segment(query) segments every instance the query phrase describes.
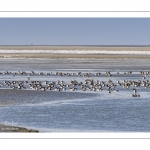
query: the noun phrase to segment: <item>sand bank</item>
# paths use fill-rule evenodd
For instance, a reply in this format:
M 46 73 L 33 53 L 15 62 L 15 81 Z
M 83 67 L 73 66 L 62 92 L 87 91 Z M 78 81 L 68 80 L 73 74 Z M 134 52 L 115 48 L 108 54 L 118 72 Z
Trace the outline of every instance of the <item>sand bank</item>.
M 40 54 L 42 53 L 38 54 L 27 54 L 29 53 L 23 54 L 9 54 L 3 53 L 5 54 L 0 54 L 0 58 L 52 58 L 50 59 L 57 58 L 85 58 L 92 59 L 90 58 L 100 59 L 104 59 L 108 58 L 115 59 L 126 59 L 124 58 L 133 59 L 150 59 L 150 55 L 126 55 L 110 54 L 112 55 L 108 54 Z

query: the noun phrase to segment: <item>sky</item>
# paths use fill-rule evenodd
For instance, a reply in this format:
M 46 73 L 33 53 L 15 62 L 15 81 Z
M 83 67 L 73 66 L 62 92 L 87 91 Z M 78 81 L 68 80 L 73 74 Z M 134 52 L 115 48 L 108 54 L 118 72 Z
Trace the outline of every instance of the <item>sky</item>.
M 0 18 L 0 45 L 150 45 L 150 18 Z

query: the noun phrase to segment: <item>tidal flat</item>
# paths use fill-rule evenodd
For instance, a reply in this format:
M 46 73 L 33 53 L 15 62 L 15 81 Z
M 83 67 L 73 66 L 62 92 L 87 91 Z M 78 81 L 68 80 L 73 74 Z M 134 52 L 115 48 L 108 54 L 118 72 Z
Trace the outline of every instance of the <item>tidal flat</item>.
M 64 91 L 58 91 L 54 90 L 50 91 L 34 90 L 29 88 L 28 85 L 24 84 L 27 89 L 12 89 L 7 86 L 0 86 L 0 123 L 4 125 L 6 123 L 14 123 L 16 126 L 28 129 L 35 129 L 35 131 L 44 132 L 150 132 L 150 110 L 149 87 L 145 88 L 144 86 L 136 87 L 132 85 L 127 89 L 122 87 L 116 87 L 118 92 L 111 91 L 109 94 L 107 87 L 103 87 L 102 91 L 87 90 L 83 91 L 81 87 L 80 88 L 75 86 L 76 91 L 71 91 L 69 87 Z M 118 80 L 122 83 L 124 81 L 134 81 L 149 82 L 149 74 L 145 75 L 150 71 L 149 62 L 150 64 L 149 55 L 139 55 L 132 54 L 128 55 L 108 54 L 103 58 L 104 54 L 95 55 L 85 54 L 87 55 L 79 54 L 71 54 L 65 57 L 65 54 L 10 54 L 0 53 L 0 65 L 1 63 L 0 72 L 0 83 L 4 85 L 4 81 L 12 82 L 13 81 L 26 81 L 30 82 L 34 81 L 38 81 L 42 82 L 42 85 L 46 86 L 45 81 L 52 82 L 63 81 L 68 84 L 72 81 L 83 82 L 84 86 L 86 79 L 94 81 L 94 85 L 98 81 L 107 83 L 111 80 L 116 85 Z M 132 97 L 133 92 L 133 88 L 136 88 L 138 94 L 140 94 L 140 97 Z M 28 74 L 23 76 L 18 74 L 14 76 L 12 75 L 16 72 L 27 72 Z M 57 72 L 61 72 L 64 76 L 56 75 Z M 34 71 L 36 75 L 27 75 L 33 71 Z M 112 76 L 107 76 L 105 72 L 110 72 Z M 139 48 L 132 48 L 133 52 L 135 50 L 142 50 Z M 68 76 L 64 75 L 64 74 L 68 73 L 75 75 Z M 82 76 L 87 73 L 92 73 L 88 76 Z M 10 72 L 13 74 L 2 74 L 5 72 Z M 81 72 L 81 76 L 77 76 L 77 72 Z M 125 73 L 132 71 L 132 74 L 125 74 Z M 38 75 L 41 71 L 45 75 Z M 95 73 L 102 73 L 96 77 Z M 145 51 L 149 51 L 149 48 L 145 48 Z M 51 73 L 48 77 L 45 73 Z M 57 57 L 53 57 L 53 55 L 57 55 Z M 141 70 L 144 74 L 140 74 Z M 11 130 L 7 130 L 7 132 L 11 132 Z M 61 48 L 57 47 L 58 51 Z M 21 129 L 16 131 L 21 132 Z M 6 132 L 4 129 L 2 132 Z M 16 132 L 13 129 L 12 132 Z M 8 57 L 3 57 L 7 55 Z

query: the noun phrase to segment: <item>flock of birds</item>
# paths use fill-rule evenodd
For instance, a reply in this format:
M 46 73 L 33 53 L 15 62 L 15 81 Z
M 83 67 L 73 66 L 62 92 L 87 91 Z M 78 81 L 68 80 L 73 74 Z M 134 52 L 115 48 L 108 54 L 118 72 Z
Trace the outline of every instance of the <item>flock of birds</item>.
M 150 73 L 150 71 L 146 72 L 140 71 L 139 74 L 143 77 L 142 80 L 136 80 L 138 81 L 132 80 L 125 80 L 113 82 L 111 79 L 108 79 L 108 81 L 104 81 L 94 80 L 94 76 L 98 77 L 102 77 L 105 76 L 109 77 L 120 74 L 121 73 L 117 72 L 115 74 L 108 71 L 103 74 L 99 72 L 95 73 L 96 74 L 88 73 L 83 73 L 79 72 L 73 73 L 65 73 L 61 72 L 51 73 L 53 72 L 45 73 L 42 72 L 36 73 L 34 71 L 28 72 L 23 71 L 13 72 L 6 71 L 4 72 L 0 72 L 0 76 L 4 76 L 11 75 L 12 79 L 10 80 L 1 80 L 0 84 L 0 88 L 6 88 L 22 90 L 29 89 L 35 90 L 52 91 L 52 90 L 59 91 L 67 91 L 65 90 L 75 91 L 79 90 L 86 91 L 98 91 L 107 90 L 108 93 L 115 92 L 117 92 L 122 89 L 120 88 L 132 90 L 132 97 L 140 97 L 140 93 L 137 93 L 139 87 L 142 88 L 142 87 L 146 89 L 150 88 L 150 84 L 149 80 L 146 80 L 146 79 Z M 74 77 L 78 76 L 84 78 L 84 82 L 82 81 L 72 80 L 67 83 L 64 81 L 58 81 L 60 80 L 54 81 L 50 81 L 46 80 L 38 81 L 33 80 L 32 76 L 43 76 L 44 79 L 44 76 L 67 76 L 69 79 L 69 75 Z M 25 76 L 27 80 L 19 81 L 17 80 L 14 78 L 18 76 Z M 128 71 L 130 72 L 125 72 L 122 74 L 127 75 L 131 75 L 133 71 Z M 87 79 L 85 79 L 86 76 Z

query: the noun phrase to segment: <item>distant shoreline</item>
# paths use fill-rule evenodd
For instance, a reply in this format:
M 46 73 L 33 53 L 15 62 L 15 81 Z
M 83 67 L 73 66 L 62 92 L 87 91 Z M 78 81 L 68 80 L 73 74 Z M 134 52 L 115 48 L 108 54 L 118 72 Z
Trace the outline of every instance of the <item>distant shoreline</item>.
M 108 46 L 110 45 L 106 46 L 33 46 L 35 45 L 31 46 L 32 45 L 28 46 L 2 46 L 1 44 L 0 49 L 1 50 L 34 50 L 32 49 L 37 50 L 105 50 L 103 49 L 108 50 L 123 50 L 123 49 L 135 51 L 133 50 L 143 50 L 147 51 L 146 50 L 150 51 L 150 46 L 146 45 L 148 46 L 127 46 L 129 45 L 125 46 L 123 45 L 117 46 L 113 45 L 115 46 Z
M 32 59 L 36 58 L 55 59 L 66 59 L 70 58 L 75 59 L 83 59 L 81 58 L 88 59 L 115 59 L 113 60 L 118 59 L 150 59 L 150 55 L 128 55 L 122 54 L 124 55 L 112 54 L 48 54 L 50 53 L 46 54 L 46 53 L 39 54 L 25 53 L 27 54 L 23 53 L 15 54 L 11 53 L 13 54 L 7 53 L 9 54 L 4 53 L 6 54 L 0 54 L 0 58 L 9 58 L 7 59 L 12 58 L 12 59 L 15 58 L 34 58 Z
M 33 46 L 31 47 L 36 46 L 47 46 L 52 47 L 50 46 L 56 47 L 60 46 L 58 47 L 62 46 L 60 47 L 68 47 L 73 46 L 73 47 L 77 46 L 82 47 L 150 47 L 150 45 L 0 45 L 0 47 L 3 46 L 8 46 L 6 47 L 15 46 Z
M 52 59 L 57 58 L 55 59 L 62 58 L 76 58 L 101 59 L 107 59 L 105 58 L 112 59 L 150 59 L 150 46 L 137 46 L 126 47 L 120 46 L 114 47 L 110 46 L 106 47 L 102 46 L 0 46 L 0 58 L 41 58 Z M 103 51 L 106 51 L 106 53 L 104 52 L 103 54 Z M 26 52 L 24 51 L 27 50 Z

